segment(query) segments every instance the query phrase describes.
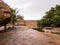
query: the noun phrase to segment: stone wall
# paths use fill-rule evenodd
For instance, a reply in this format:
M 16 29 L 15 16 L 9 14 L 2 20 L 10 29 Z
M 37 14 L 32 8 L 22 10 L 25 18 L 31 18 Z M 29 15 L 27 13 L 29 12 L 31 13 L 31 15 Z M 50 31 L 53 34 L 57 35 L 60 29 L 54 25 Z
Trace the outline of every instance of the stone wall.
M 37 28 L 37 20 L 19 20 L 21 21 L 17 21 L 15 24 L 19 26 L 26 26 L 30 28 Z
M 26 26 L 28 26 L 30 28 L 37 28 L 37 21 L 35 20 L 26 20 L 25 22 Z

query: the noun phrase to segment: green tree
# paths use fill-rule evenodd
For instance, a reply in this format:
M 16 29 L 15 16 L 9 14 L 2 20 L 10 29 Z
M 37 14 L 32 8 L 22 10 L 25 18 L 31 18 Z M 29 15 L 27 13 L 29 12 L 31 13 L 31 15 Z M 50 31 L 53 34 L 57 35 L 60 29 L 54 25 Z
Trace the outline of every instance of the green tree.
M 22 20 L 24 22 L 24 26 L 25 24 L 24 17 L 20 15 L 18 15 L 16 16 L 17 20 Z
M 24 20 L 23 17 L 24 16 L 18 15 L 16 16 L 17 20 Z
M 14 25 L 16 21 L 16 14 L 17 14 L 16 10 L 11 8 L 11 22 L 13 26 L 11 27 L 14 28 Z
M 39 25 L 40 25 L 44 27 L 50 26 L 48 27 L 52 26 L 56 27 L 60 27 L 60 5 L 56 5 L 56 7 L 50 7 L 52 8 L 48 11 L 47 11 L 45 16 L 43 16 L 43 18 L 37 22 L 39 27 Z M 40 23 L 39 24 L 39 22 L 40 22 Z

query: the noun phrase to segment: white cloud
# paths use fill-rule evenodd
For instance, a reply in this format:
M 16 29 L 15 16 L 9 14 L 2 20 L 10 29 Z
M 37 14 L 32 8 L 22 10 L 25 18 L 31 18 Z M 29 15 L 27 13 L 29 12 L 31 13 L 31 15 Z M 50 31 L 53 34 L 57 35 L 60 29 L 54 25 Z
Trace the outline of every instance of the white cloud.
M 14 8 L 18 8 L 20 11 L 21 15 L 23 15 L 25 19 L 40 19 L 44 16 L 46 11 L 48 11 L 51 7 L 57 5 L 55 4 L 60 4 L 60 0 L 4 0 L 7 4 Z

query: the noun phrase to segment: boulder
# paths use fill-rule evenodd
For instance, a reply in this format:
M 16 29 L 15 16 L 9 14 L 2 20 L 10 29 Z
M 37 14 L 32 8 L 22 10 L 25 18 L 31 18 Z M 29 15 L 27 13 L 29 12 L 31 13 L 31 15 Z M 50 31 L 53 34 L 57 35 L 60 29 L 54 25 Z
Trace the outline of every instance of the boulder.
M 3 26 L 10 22 L 11 15 L 10 12 L 10 7 L 2 0 L 0 0 L 0 26 Z

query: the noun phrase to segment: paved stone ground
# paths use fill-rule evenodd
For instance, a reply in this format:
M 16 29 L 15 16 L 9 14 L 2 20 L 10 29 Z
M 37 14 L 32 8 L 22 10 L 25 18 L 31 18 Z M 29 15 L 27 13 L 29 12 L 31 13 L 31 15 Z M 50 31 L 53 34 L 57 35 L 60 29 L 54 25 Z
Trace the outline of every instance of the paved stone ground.
M 49 34 L 41 32 L 35 31 L 37 30 L 30 29 L 26 27 L 17 27 L 17 29 L 10 31 L 4 32 L 0 32 L 0 45 L 60 45 L 60 35 L 53 34 Z

